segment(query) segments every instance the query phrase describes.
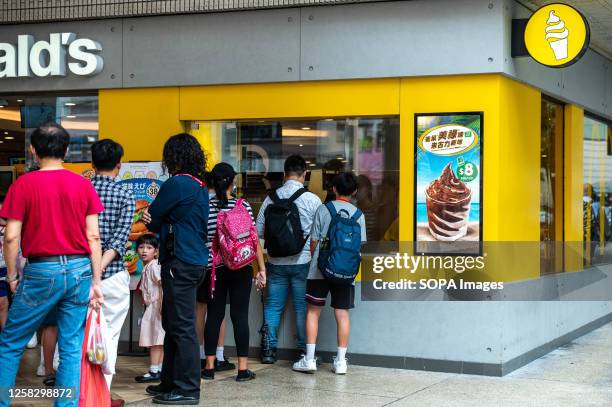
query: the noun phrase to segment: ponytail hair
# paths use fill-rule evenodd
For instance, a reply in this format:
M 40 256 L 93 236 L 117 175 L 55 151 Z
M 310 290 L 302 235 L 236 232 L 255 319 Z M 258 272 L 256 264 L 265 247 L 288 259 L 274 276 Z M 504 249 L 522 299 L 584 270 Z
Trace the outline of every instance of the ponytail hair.
M 211 184 L 215 191 L 217 200 L 219 201 L 221 208 L 226 207 L 228 203 L 227 191 L 234 180 L 236 174 L 232 166 L 227 163 L 223 162 L 215 165 L 210 174 L 210 178 Z

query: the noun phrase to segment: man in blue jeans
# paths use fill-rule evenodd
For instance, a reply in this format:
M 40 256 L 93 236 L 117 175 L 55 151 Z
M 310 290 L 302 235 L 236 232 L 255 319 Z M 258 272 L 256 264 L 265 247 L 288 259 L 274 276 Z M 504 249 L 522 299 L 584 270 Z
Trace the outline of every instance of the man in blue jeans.
M 262 349 L 262 364 L 272 364 L 276 362 L 276 351 L 278 340 L 278 330 L 282 314 L 290 292 L 296 316 L 297 359 L 305 352 L 305 331 L 306 309 L 305 294 L 307 277 L 311 258 L 309 237 L 311 228 L 316 211 L 321 204 L 320 198 L 316 195 L 303 189 L 306 176 L 306 162 L 300 155 L 292 155 L 285 160 L 284 167 L 285 184 L 264 200 L 257 217 L 256 226 L 260 237 L 265 238 L 266 223 L 270 223 L 270 212 L 266 213 L 268 207 L 276 204 L 275 200 L 294 203 L 299 213 L 299 220 L 303 234 L 304 242 L 303 246 L 297 254 L 286 256 L 273 256 L 270 252 L 270 247 L 274 242 L 265 241 L 268 249 L 267 282 L 268 288 L 264 311 L 264 319 L 268 327 L 270 347 Z
M 53 404 L 57 406 L 77 406 L 80 377 L 81 353 L 88 302 L 97 309 L 103 302 L 101 283 L 101 249 L 98 225 L 98 215 L 104 209 L 91 183 L 86 179 L 63 168 L 62 163 L 70 141 L 68 133 L 58 124 L 49 123 L 32 132 L 30 149 L 41 169 L 21 176 L 11 187 L 0 211 L 0 217 L 7 220 L 4 243 L 4 255 L 7 268 L 7 282 L 11 291 L 15 294 L 5 327 L 0 336 L 0 406 L 8 406 L 18 394 L 12 391 L 25 346 L 50 311 L 57 306 L 58 339 L 60 358 L 55 384 L 62 393 Z M 17 272 L 19 245 L 28 261 L 21 280 Z

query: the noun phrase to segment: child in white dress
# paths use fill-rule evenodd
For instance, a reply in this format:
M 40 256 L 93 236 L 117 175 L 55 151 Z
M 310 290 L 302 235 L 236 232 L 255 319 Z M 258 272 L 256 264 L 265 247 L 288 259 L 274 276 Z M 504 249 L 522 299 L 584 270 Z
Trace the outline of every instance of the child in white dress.
M 146 347 L 150 348 L 150 367 L 149 372 L 144 375 L 135 378 L 136 382 L 143 383 L 160 381 L 163 358 L 163 345 L 165 333 L 162 327 L 161 318 L 162 297 L 161 278 L 161 268 L 157 259 L 159 250 L 159 241 L 153 234 L 147 234 L 141 236 L 137 241 L 137 251 L 143 264 L 143 267 L 140 286 L 144 303 L 146 308 L 141 322 L 139 344 L 142 347 Z

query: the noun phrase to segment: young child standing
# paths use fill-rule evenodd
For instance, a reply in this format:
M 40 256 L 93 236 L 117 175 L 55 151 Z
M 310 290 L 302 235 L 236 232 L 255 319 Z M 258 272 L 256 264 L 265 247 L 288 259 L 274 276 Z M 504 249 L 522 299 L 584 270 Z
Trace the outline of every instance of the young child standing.
M 161 371 L 163 359 L 163 345 L 165 333 L 162 327 L 161 316 L 162 299 L 161 276 L 161 267 L 157 259 L 159 251 L 159 240 L 152 234 L 144 234 L 137 241 L 137 252 L 143 264 L 141 280 L 141 290 L 146 309 L 142 318 L 139 342 L 140 347 L 150 347 L 150 367 L 149 372 L 141 376 L 135 378 L 136 382 L 143 383 L 161 381 Z
M 318 261 L 321 244 L 329 240 L 328 232 L 332 221 L 332 214 L 326 205 L 321 205 L 316 212 L 311 232 L 311 246 L 312 260 L 308 275 L 305 298 L 307 303 L 306 336 L 306 354 L 293 365 L 293 370 L 302 372 L 313 373 L 317 370 L 315 351 L 321 307 L 325 305 L 327 296 L 331 292 L 331 306 L 334 310 L 337 324 L 337 331 L 338 349 L 333 361 L 332 371 L 337 374 L 347 374 L 347 363 L 346 354 L 350 332 L 349 309 L 354 308 L 355 289 L 354 284 L 339 284 L 326 279 L 318 269 Z M 364 215 L 360 212 L 356 215 L 358 208 L 351 203 L 358 187 L 357 177 L 351 172 L 337 174 L 333 181 L 333 189 L 336 199 L 331 202 L 337 216 L 342 216 L 349 218 L 355 216 L 361 232 L 361 242 L 366 242 L 366 227 Z

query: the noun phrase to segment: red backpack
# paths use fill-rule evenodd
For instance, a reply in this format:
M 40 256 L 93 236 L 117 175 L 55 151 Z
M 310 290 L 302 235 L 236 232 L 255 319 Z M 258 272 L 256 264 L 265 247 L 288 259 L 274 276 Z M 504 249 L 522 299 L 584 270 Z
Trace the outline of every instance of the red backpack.
M 219 211 L 217 218 L 217 223 L 215 236 L 212 246 L 211 294 L 214 290 L 215 272 L 215 265 L 224 264 L 229 270 L 237 270 L 250 264 L 256 259 L 257 251 L 258 235 L 252 220 L 251 216 L 243 203 L 243 199 L 238 199 L 234 207 L 227 211 Z

